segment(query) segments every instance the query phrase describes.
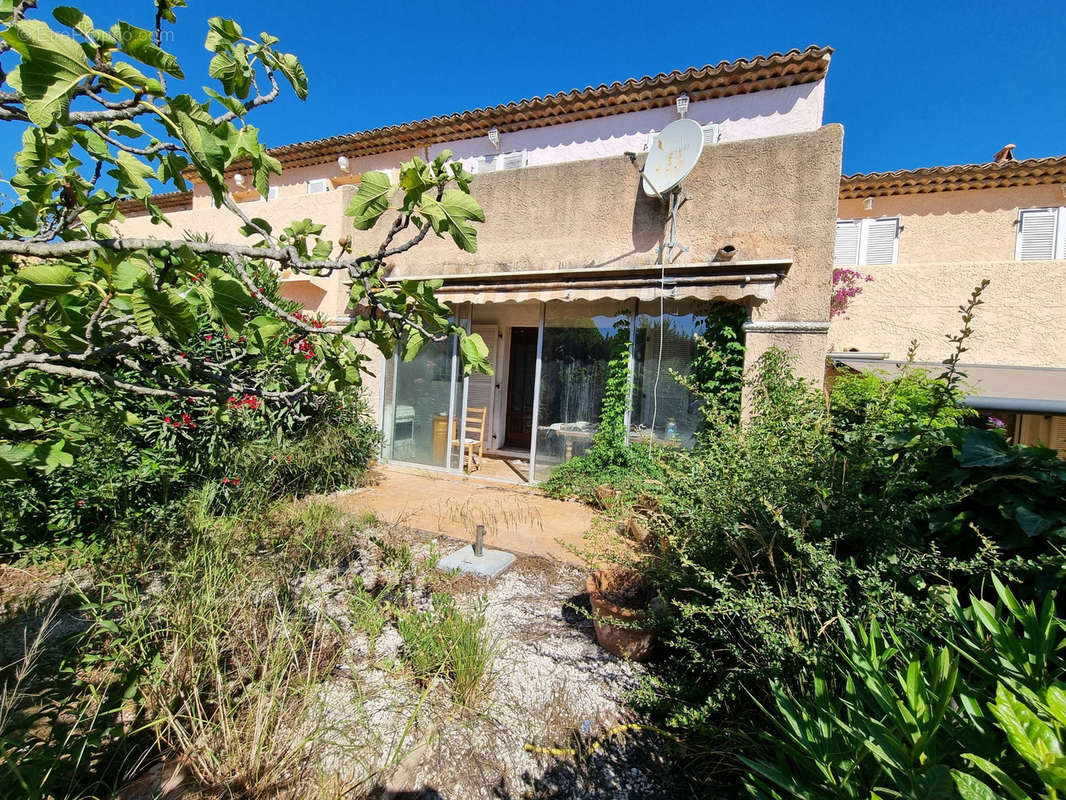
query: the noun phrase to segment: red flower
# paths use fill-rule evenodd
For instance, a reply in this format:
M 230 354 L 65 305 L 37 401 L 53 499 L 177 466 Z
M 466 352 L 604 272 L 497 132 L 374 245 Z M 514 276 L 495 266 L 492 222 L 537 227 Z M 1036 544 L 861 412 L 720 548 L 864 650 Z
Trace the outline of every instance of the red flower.
M 212 334 L 208 334 L 204 336 L 204 340 L 206 341 L 210 341 L 214 338 Z
M 163 420 L 165 424 L 171 424 L 172 422 L 171 417 L 165 415 L 164 420 Z
M 80 508 L 84 506 L 84 500 L 79 500 L 76 502 L 76 506 Z
M 231 480 L 227 477 L 223 477 L 221 480 L 222 485 L 223 484 L 228 484 Z

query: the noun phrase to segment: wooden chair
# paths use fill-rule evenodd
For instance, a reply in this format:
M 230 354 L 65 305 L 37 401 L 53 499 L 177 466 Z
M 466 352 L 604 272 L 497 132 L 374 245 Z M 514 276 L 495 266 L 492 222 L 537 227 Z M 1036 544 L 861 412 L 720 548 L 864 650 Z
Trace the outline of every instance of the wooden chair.
M 473 471 L 475 462 L 480 469 L 483 452 L 484 437 L 486 426 L 487 408 L 467 408 L 465 437 L 460 443 L 458 430 L 453 431 L 452 446 L 459 446 L 461 459 L 465 455 L 467 460 L 466 471 Z M 474 455 L 476 449 L 477 454 L 476 463 Z M 455 425 L 458 429 L 458 419 Z

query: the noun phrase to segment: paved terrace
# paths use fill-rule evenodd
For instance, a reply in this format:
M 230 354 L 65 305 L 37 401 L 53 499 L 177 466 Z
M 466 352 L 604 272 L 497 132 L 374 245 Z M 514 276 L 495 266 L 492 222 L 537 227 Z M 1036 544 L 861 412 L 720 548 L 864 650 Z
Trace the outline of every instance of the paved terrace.
M 573 563 L 582 563 L 565 545 L 582 548 L 584 534 L 594 526 L 598 517 L 592 509 L 582 504 L 552 499 L 529 487 L 433 472 L 379 465 L 373 472 L 372 485 L 333 497 L 339 507 L 352 513 L 371 512 L 383 521 L 468 541 L 472 540 L 476 524 L 485 524 L 487 546 L 512 552 L 546 556 Z

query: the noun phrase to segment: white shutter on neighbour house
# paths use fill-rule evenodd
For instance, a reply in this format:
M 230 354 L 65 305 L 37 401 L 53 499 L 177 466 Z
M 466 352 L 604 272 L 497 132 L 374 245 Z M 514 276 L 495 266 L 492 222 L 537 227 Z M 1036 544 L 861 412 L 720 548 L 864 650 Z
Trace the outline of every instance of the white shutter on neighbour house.
M 1061 213 L 1061 209 L 1051 208 L 1023 210 L 1019 212 L 1016 253 L 1016 260 L 1049 260 L 1056 257 L 1056 229 Z
M 853 266 L 858 264 L 861 220 L 837 220 L 836 241 L 834 255 L 834 266 Z
M 899 216 L 877 219 L 837 220 L 834 266 L 842 266 L 892 264 L 897 263 L 900 222 Z
M 720 126 L 716 123 L 711 123 L 703 126 L 703 142 L 704 146 L 715 144 L 720 140 Z
M 863 240 L 860 255 L 860 263 L 866 265 L 891 264 L 896 263 L 897 247 L 899 227 L 899 218 L 888 218 L 864 220 Z

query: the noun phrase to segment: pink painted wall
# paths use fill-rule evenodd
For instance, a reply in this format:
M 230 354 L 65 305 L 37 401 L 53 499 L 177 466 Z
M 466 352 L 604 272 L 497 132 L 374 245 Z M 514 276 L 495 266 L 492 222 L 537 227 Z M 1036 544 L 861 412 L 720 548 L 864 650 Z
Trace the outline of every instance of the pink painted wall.
M 666 107 L 501 134 L 500 153 L 526 149 L 528 166 L 534 166 L 616 156 L 628 151 L 645 152 L 649 133 L 660 130 L 678 117 L 673 107 Z M 825 82 L 817 82 L 697 102 L 690 104 L 688 116 L 702 124 L 719 123 L 722 143 L 818 130 L 822 126 Z M 272 181 L 281 198 L 305 195 L 307 180 L 340 176 L 335 161 L 323 164 L 288 170 Z M 426 156 L 423 150 L 409 149 L 351 160 L 351 172 L 394 169 L 415 155 Z M 432 145 L 428 152 L 430 159 L 445 149 L 452 150 L 456 158 L 468 161 L 496 152 L 485 137 Z M 209 207 L 211 202 L 204 186 L 195 188 L 194 207 Z

